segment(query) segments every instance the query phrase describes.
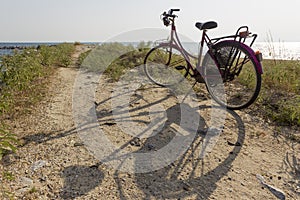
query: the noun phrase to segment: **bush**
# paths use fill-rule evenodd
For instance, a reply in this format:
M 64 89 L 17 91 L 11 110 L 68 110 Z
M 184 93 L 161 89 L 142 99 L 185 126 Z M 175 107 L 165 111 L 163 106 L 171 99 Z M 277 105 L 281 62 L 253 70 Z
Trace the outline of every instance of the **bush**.
M 41 64 L 45 66 L 57 65 L 60 66 L 65 67 L 69 66 L 72 62 L 72 58 L 71 56 L 75 49 L 75 47 L 73 44 L 67 43 L 63 43 L 55 46 L 48 46 L 44 45 L 40 46 L 39 51 L 39 52 L 41 55 L 42 60 Z

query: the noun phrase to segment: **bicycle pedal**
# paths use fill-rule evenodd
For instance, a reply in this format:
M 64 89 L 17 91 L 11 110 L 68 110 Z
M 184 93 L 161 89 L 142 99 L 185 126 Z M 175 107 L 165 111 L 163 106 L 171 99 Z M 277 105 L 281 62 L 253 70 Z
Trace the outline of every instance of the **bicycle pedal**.
M 176 66 L 175 69 L 178 70 L 182 70 L 186 68 L 183 66 Z

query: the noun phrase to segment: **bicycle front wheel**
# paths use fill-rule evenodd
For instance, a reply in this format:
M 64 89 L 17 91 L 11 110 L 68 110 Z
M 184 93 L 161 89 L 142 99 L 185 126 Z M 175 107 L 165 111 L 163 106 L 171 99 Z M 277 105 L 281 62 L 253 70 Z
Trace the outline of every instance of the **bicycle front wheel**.
M 213 51 L 208 51 L 203 60 L 204 74 L 207 89 L 215 101 L 221 105 L 233 110 L 237 110 L 245 108 L 249 106 L 257 99 L 261 86 L 261 75 L 258 70 L 262 68 L 252 49 L 243 43 L 231 40 L 226 40 L 218 43 L 213 46 Z M 209 74 L 217 70 L 221 77 L 222 81 L 215 81 Z
M 144 60 L 144 66 L 145 72 L 148 78 L 154 83 L 160 86 L 167 87 L 178 83 L 184 80 L 188 73 L 188 62 L 185 58 L 183 54 L 177 46 L 167 43 L 161 44 L 151 49 L 146 56 Z

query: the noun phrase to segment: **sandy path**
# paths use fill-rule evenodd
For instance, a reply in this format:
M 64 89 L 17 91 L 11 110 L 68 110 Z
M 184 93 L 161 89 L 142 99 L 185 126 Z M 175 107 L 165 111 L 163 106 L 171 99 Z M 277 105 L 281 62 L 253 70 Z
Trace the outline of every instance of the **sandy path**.
M 78 136 L 74 126 L 72 111 L 72 97 L 74 81 L 78 72 L 77 68 L 59 68 L 53 78 L 50 87 L 49 98 L 42 102 L 33 114 L 15 123 L 15 132 L 19 135 L 23 135 L 23 145 L 19 149 L 17 153 L 6 156 L 2 161 L 0 166 L 1 174 L 0 199 L 6 199 L 10 197 L 29 199 L 277 199 L 268 189 L 263 189 L 255 174 L 260 174 L 265 178 L 267 183 L 284 191 L 287 199 L 300 199 L 300 145 L 276 136 L 277 130 L 255 116 L 251 116 L 241 111 L 237 112 L 228 112 L 224 129 L 214 149 L 203 160 L 199 159 L 199 154 L 205 133 L 205 123 L 200 124 L 200 133 L 192 143 L 188 151 L 172 164 L 153 172 L 137 174 L 117 171 L 106 165 L 100 163 L 88 152 Z M 123 133 L 118 124 L 117 117 L 124 118 L 121 111 L 120 116 L 111 114 L 111 103 L 114 99 L 112 92 L 116 86 L 103 79 L 98 88 L 96 96 L 98 119 L 100 125 L 114 144 L 130 152 L 148 152 L 155 151 L 169 142 L 173 138 L 172 131 L 179 121 L 176 117 L 176 109 L 177 99 L 168 93 L 166 89 L 148 86 L 131 97 L 129 114 L 135 126 L 150 124 L 152 119 L 149 115 L 149 105 L 159 105 L 168 111 L 166 121 L 169 126 L 162 129 L 159 136 L 135 141 L 133 137 Z M 197 111 L 203 122 L 208 122 L 210 110 L 209 100 L 193 100 L 201 106 Z M 73 59 L 75 60 L 83 49 L 79 45 Z M 12 180 L 7 177 L 10 173 L 14 174 Z

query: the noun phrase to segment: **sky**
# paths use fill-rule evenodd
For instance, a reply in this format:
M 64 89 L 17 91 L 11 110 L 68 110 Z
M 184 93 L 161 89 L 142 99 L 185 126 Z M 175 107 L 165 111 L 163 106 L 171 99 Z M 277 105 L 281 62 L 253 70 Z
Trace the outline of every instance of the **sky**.
M 138 30 L 145 30 L 154 28 L 168 30 L 168 28 L 164 27 L 160 19 L 160 14 L 165 11 L 171 8 L 180 8 L 176 21 L 178 33 L 179 32 L 194 41 L 199 41 L 200 37 L 200 32 L 196 29 L 194 25 L 197 21 L 202 22 L 212 20 L 218 22 L 218 28 L 209 31 L 209 35 L 214 37 L 234 34 L 239 26 L 244 25 L 249 26 L 250 31 L 259 35 L 258 40 L 263 42 L 271 39 L 270 34 L 273 41 L 300 42 L 300 0 L 292 0 L 279 1 L 271 0 L 209 0 L 205 1 L 201 0 L 89 0 L 0 0 L 1 4 L 0 11 L 0 42 L 65 42 L 69 41 L 92 42 L 101 42 L 106 41 L 118 35 Z

